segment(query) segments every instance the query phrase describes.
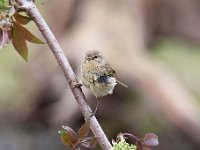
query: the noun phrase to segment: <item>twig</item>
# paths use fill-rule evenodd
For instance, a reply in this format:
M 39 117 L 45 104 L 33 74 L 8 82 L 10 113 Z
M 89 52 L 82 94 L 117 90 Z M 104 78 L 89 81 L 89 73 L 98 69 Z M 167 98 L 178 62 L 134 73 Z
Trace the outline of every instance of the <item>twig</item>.
M 78 86 L 78 83 L 74 73 L 67 59 L 64 54 L 63 50 L 59 46 L 58 42 L 48 26 L 36 7 L 34 3 L 32 1 L 24 0 L 16 0 L 19 5 L 20 5 L 22 9 L 27 12 L 27 13 L 33 20 L 42 34 L 53 53 L 58 63 L 64 74 L 64 75 L 68 82 L 72 92 L 84 116 L 86 120 L 88 120 L 90 124 L 90 127 L 102 149 L 105 150 L 110 150 L 112 146 L 111 145 L 102 129 L 94 115 L 92 116 L 91 110 L 86 101 L 86 99 L 83 93 L 81 88 Z

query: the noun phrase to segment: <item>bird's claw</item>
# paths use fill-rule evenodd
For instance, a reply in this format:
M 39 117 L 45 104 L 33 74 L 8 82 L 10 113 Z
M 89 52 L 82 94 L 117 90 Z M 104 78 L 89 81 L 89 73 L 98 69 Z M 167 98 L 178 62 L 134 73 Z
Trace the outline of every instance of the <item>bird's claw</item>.
M 81 83 L 77 83 L 77 82 L 73 84 L 72 86 L 73 90 L 75 88 L 79 88 L 83 85 Z
M 93 116 L 95 116 L 99 105 L 99 99 L 97 99 L 97 103 L 94 111 L 90 111 L 91 115 L 88 117 L 91 118 Z

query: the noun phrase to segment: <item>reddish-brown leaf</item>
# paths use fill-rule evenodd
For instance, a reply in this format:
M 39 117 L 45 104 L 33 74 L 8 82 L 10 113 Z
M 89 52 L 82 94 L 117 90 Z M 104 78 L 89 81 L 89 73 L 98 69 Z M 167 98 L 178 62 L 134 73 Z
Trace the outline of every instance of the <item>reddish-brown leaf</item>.
M 61 140 L 64 145 L 71 147 L 73 147 L 73 144 L 69 136 L 68 135 L 67 131 L 66 131 L 63 130 L 58 132 L 60 135 Z
M 95 147 L 97 143 L 97 139 L 94 137 L 88 137 L 84 138 L 81 144 L 83 146 L 87 148 L 94 148 Z
M 27 45 L 24 38 L 21 34 L 21 31 L 17 29 L 14 25 L 12 31 L 12 43 L 17 52 L 23 57 L 23 59 L 27 61 L 28 59 L 28 50 Z
M 143 138 L 141 142 L 142 142 L 142 145 L 149 147 L 159 146 L 157 145 L 159 145 L 158 136 L 156 134 L 152 133 L 147 133 L 149 134 L 146 134 L 144 138 Z
M 44 44 L 44 42 L 42 41 L 34 35 L 24 27 L 18 23 L 17 22 L 13 22 L 15 27 L 16 28 L 17 28 L 20 33 L 20 34 L 22 37 L 30 42 L 38 44 Z
M 63 129 L 67 130 L 64 132 L 66 132 L 66 136 L 68 140 L 68 144 L 69 142 L 71 147 L 75 147 L 78 143 L 78 138 L 77 134 L 72 130 L 74 129 L 71 129 L 71 128 L 67 126 L 63 126 Z
M 16 12 L 17 13 L 13 13 L 15 14 L 13 15 L 17 23 L 24 25 L 30 22 L 32 19 L 29 17 L 21 15 L 20 14 Z
M 85 137 L 87 136 L 90 130 L 89 122 L 87 121 L 85 123 L 84 121 L 84 125 L 83 123 L 81 127 L 78 131 L 79 135 L 79 141 L 80 141 Z

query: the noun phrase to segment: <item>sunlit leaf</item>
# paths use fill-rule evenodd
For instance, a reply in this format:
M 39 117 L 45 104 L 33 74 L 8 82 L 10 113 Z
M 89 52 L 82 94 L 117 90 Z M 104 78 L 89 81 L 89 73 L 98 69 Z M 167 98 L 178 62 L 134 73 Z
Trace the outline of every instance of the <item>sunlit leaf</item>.
M 63 144 L 68 146 L 72 147 L 73 145 L 70 139 L 69 138 L 67 131 L 62 130 L 58 132 L 60 135 L 61 140 Z
M 88 137 L 84 138 L 81 144 L 83 146 L 87 148 L 94 148 L 95 147 L 97 143 L 97 139 L 94 137 Z
M 4 5 L 7 1 L 8 0 L 0 0 L 0 5 Z
M 27 45 L 23 36 L 21 36 L 21 32 L 19 29 L 14 26 L 13 25 L 12 36 L 12 43 L 17 52 L 23 57 L 23 59 L 27 61 L 28 59 L 28 50 Z
M 21 36 L 30 42 L 38 44 L 44 44 L 44 42 L 42 41 L 34 35 L 24 27 L 18 23 L 17 22 L 13 22 L 16 29 L 17 28 L 19 31 Z
M 78 132 L 79 134 L 79 141 L 80 141 L 85 137 L 87 136 L 90 130 L 89 122 L 87 120 L 81 127 Z
M 18 14 L 20 13 L 16 13 L 13 15 L 14 17 L 17 22 L 18 23 L 24 25 L 30 22 L 32 19 L 29 17 Z
M 157 145 L 159 145 L 158 136 L 156 134 L 152 133 L 147 133 L 149 134 L 146 134 L 144 138 L 142 140 L 142 145 L 149 147 L 159 146 Z
M 63 126 L 63 129 L 66 129 L 62 131 L 65 133 L 65 139 L 67 140 L 66 143 L 63 144 L 66 144 L 72 147 L 76 146 L 78 142 L 78 137 L 76 133 L 69 127 L 67 126 Z

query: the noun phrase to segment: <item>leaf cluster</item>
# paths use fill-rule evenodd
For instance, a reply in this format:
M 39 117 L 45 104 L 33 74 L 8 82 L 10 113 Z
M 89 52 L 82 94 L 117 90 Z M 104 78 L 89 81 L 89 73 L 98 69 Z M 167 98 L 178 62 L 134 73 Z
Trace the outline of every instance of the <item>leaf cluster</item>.
M 117 139 L 115 142 L 113 139 L 112 143 L 113 145 L 112 150 L 136 150 L 137 147 L 135 145 L 127 143 L 125 140 L 124 136 L 121 134 L 120 133 L 117 137 Z
M 80 150 L 82 148 L 94 148 L 96 146 L 97 142 L 97 141 L 96 137 L 87 136 L 89 135 L 90 129 L 89 122 L 85 122 L 80 128 L 78 131 L 78 134 L 72 129 L 70 127 L 66 126 L 62 126 L 63 130 L 57 132 L 60 134 L 60 137 L 63 144 L 70 147 L 74 150 Z
M 6 5 L 4 4 L 8 1 L 6 0 L 0 0 L 0 6 Z
M 129 133 L 119 133 L 117 137 L 116 142 L 114 141 L 112 142 L 113 144 L 114 145 L 113 148 L 114 148 L 115 145 L 116 148 L 116 143 L 119 143 L 120 143 L 120 146 L 122 145 L 121 143 L 123 143 L 124 145 L 122 146 L 127 146 L 132 150 L 134 150 L 135 146 L 134 148 L 133 145 L 129 145 L 125 142 L 125 138 L 128 138 L 132 140 L 135 144 L 137 148 L 135 149 L 138 150 L 152 150 L 152 147 L 158 146 L 159 145 L 158 136 L 156 134 L 152 133 L 144 134 L 146 135 L 142 138 L 139 138 L 134 135 L 133 135 Z M 114 150 L 121 150 L 120 148 L 118 149 L 113 149 Z
M 8 11 L 7 12 L 3 14 L 2 12 L 0 15 L 0 49 L 7 45 L 8 43 L 12 42 L 12 44 L 17 52 L 21 55 L 23 59 L 27 61 L 28 59 L 28 52 L 27 41 L 37 44 L 44 44 L 44 42 L 42 41 L 28 30 L 24 25 L 28 24 L 28 23 L 33 19 L 29 17 L 21 14 L 20 13 L 17 9 L 16 6 L 10 6 Z

